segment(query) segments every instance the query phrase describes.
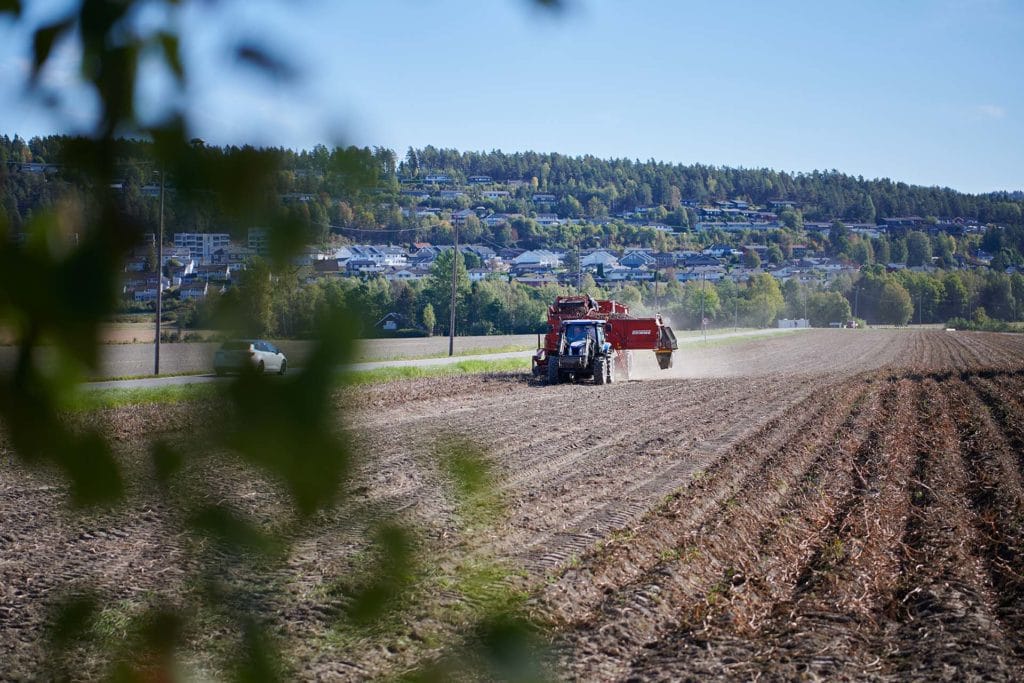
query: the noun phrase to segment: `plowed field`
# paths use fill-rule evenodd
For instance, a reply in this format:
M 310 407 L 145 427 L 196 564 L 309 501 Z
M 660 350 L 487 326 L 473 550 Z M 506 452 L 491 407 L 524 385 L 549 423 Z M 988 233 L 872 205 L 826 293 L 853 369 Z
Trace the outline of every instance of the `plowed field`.
M 523 374 L 419 380 L 376 386 L 339 399 L 363 465 L 352 487 L 352 505 L 321 516 L 263 588 L 259 609 L 284 645 L 296 678 L 356 679 L 400 673 L 438 656 L 460 633 L 460 615 L 478 599 L 455 585 L 469 566 L 501 566 L 501 584 L 527 593 L 530 612 L 545 628 L 556 678 L 583 680 L 778 679 L 1024 679 L 1024 336 L 897 330 L 829 330 L 681 352 L 674 371 L 616 384 L 543 386 Z M 71 518 L 63 512 L 64 485 L 3 456 L 0 472 L 0 679 L 37 673 L 48 604 L 75 583 L 91 581 L 125 611 L 155 595 L 174 595 L 188 579 L 183 539 L 166 533 L 174 512 L 140 485 L 131 498 L 132 514 Z M 431 571 L 417 595 L 388 628 L 355 636 L 338 632 L 336 581 L 359 568 L 369 525 L 393 517 L 419 529 Z M 454 434 L 482 445 L 491 464 L 502 512 L 497 524 L 473 524 L 460 509 L 432 453 Z M 162 408 L 115 410 L 100 416 L 123 442 L 125 463 L 144 482 L 147 470 L 134 453 L 153 433 L 184 440 L 197 418 Z M 282 511 L 283 497 L 277 487 L 226 461 L 206 462 L 217 495 L 269 522 Z M 214 630 L 190 636 L 197 651 L 225 635 Z M 85 657 L 80 666 L 87 678 L 102 665 Z M 267 580 L 235 575 L 238 582 Z

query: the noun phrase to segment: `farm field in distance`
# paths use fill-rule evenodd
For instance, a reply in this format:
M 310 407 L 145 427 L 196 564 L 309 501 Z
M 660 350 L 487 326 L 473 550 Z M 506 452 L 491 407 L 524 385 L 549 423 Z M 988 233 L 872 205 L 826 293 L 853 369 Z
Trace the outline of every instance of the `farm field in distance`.
M 767 679 L 1024 679 L 1024 335 L 904 330 L 817 330 L 725 345 L 681 348 L 672 371 L 659 372 L 640 358 L 636 382 L 545 386 L 525 373 L 408 380 L 338 392 L 336 407 L 361 459 L 347 505 L 317 516 L 311 536 L 295 543 L 268 574 L 231 573 L 224 580 L 252 586 L 262 597 L 257 610 L 282 645 L 290 677 L 352 680 L 399 675 L 442 656 L 481 596 L 459 588 L 467 567 L 500 568 L 500 588 L 514 590 L 542 630 L 556 679 L 591 680 Z M 0 679 L 39 677 L 49 605 L 78 583 L 93 582 L 116 615 L 130 615 L 158 595 L 170 600 L 190 587 L 184 538 L 165 532 L 177 512 L 151 493 L 145 447 L 154 434 L 203 450 L 202 415 L 210 406 L 144 406 L 103 410 L 89 417 L 114 436 L 133 485 L 126 512 L 68 516 L 64 481 L 25 466 L 0 448 Z M 336 615 L 346 599 L 334 586 L 364 568 L 369 526 L 393 518 L 416 529 L 431 567 L 386 628 L 355 634 L 338 630 Z M 453 435 L 480 445 L 491 466 L 500 515 L 488 525 L 465 519 L 434 454 Z M 217 497 L 271 524 L 287 507 L 280 487 L 229 458 L 201 459 Z M 204 654 L 230 635 L 215 628 L 191 636 L 179 656 L 200 672 L 218 673 Z M 99 658 L 80 652 L 79 675 L 93 679 L 105 671 Z

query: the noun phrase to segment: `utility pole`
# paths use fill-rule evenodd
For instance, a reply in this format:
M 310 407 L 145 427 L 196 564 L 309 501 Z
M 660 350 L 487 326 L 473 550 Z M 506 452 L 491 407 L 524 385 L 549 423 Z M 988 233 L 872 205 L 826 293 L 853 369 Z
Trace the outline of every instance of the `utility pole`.
M 738 331 L 738 297 L 739 299 L 738 292 L 734 297 L 734 331 Z
M 156 249 L 157 253 L 157 284 L 156 307 L 154 360 L 154 375 L 159 375 L 160 357 L 160 346 L 162 307 L 162 282 L 163 276 L 162 269 L 163 265 L 162 248 L 164 229 L 164 206 L 165 184 L 165 175 L 161 167 L 160 172 L 159 221 Z
M 458 230 L 457 225 L 454 228 L 454 242 L 452 262 L 452 280 L 450 310 L 449 343 L 449 356 L 454 356 L 454 340 L 456 320 L 457 273 L 457 269 L 459 256 L 458 237 Z
M 855 320 L 859 318 L 859 285 L 855 290 L 855 297 L 854 316 Z
M 701 325 L 704 341 L 706 341 L 705 309 L 705 274 L 701 273 Z
M 580 251 L 579 242 L 577 239 L 576 246 L 577 274 L 577 293 L 582 293 L 582 268 L 580 258 Z

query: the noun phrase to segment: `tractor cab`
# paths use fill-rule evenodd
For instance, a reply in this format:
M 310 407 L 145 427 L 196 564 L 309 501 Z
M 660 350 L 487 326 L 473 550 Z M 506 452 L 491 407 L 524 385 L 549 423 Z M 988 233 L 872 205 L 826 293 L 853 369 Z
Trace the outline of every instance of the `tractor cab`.
M 594 320 L 575 320 L 563 322 L 563 354 L 576 357 L 592 355 L 594 349 L 601 349 L 605 343 L 605 322 Z
M 593 378 L 596 383 L 603 384 L 612 381 L 611 359 L 612 347 L 605 336 L 610 324 L 603 320 L 584 319 L 563 321 L 560 328 L 558 353 L 548 359 L 548 378 L 550 383 L 556 383 L 565 379 L 575 379 L 581 377 Z

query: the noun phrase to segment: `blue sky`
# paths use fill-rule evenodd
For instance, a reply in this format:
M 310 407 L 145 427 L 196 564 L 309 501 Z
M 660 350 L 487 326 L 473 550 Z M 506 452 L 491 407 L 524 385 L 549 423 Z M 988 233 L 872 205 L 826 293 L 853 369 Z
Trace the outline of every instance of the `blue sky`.
M 466 150 L 540 151 L 798 171 L 827 169 L 975 192 L 1024 189 L 1024 3 L 1018 0 L 778 1 L 569 0 L 565 12 L 541 12 L 525 0 L 376 0 L 372 2 L 225 0 L 218 4 L 190 3 L 175 20 L 188 28 L 187 55 L 196 77 L 187 94 L 194 134 L 212 143 L 247 143 L 307 148 L 319 143 L 387 146 L 399 152 L 429 144 Z M 26 136 L 82 129 L 93 110 L 89 94 L 74 86 L 74 63 L 62 52 L 46 79 L 70 95 L 61 117 L 28 102 L 18 85 L 26 67 L 24 29 L 0 25 L 0 132 Z M 287 86 L 235 68 L 226 48 L 244 40 L 260 40 L 296 67 L 302 78 Z M 161 75 L 147 72 L 142 109 L 149 112 L 163 91 Z M 62 0 L 49 0 L 32 6 L 28 22 L 59 10 Z

